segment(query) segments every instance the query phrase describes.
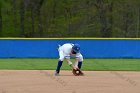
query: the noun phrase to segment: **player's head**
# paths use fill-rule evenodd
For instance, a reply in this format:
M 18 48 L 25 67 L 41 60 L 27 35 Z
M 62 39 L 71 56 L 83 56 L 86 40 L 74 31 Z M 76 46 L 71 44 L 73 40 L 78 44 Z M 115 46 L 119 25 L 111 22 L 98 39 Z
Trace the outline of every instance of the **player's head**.
M 79 53 L 80 51 L 80 45 L 78 44 L 74 44 L 74 46 L 72 48 L 75 53 Z

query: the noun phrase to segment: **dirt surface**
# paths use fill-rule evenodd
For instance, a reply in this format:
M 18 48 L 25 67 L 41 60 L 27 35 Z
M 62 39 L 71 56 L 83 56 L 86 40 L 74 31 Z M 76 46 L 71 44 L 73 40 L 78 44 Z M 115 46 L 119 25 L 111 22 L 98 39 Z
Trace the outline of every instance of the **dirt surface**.
M 0 93 L 140 93 L 140 72 L 124 72 L 104 71 L 84 71 L 85 75 L 86 76 L 73 76 L 71 72 L 72 71 L 61 71 L 61 75 L 59 76 L 54 76 L 54 71 L 42 70 L 29 70 L 31 71 L 25 70 L 1 70 L 0 73 Z

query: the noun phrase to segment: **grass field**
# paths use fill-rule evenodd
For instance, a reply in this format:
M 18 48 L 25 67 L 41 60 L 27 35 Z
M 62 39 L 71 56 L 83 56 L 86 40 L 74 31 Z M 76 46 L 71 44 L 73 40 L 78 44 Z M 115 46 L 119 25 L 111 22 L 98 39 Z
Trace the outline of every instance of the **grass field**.
M 96 71 L 140 71 L 140 59 L 85 59 L 83 63 L 82 71 L 83 70 Z M 57 65 L 57 59 L 17 59 L 11 58 L 13 59 L 0 59 L 0 69 L 3 70 L 55 70 Z M 66 62 L 64 61 L 62 68 L 64 70 L 70 70 L 70 68 Z M 72 61 L 74 61 L 73 59 Z

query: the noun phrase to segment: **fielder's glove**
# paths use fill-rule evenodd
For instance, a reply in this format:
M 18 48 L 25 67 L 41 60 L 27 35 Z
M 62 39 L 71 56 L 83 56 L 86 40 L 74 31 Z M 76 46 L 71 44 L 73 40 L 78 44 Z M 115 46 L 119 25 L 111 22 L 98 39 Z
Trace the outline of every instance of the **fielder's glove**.
M 83 76 L 85 74 L 79 69 L 72 69 L 72 73 L 76 76 Z

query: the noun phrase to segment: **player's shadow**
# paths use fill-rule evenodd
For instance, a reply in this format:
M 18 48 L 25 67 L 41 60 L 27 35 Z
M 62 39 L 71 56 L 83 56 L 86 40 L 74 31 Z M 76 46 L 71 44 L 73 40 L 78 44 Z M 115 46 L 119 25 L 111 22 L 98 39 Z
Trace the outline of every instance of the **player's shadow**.
M 73 75 L 68 75 L 64 74 L 66 75 L 58 75 L 61 76 L 75 76 Z
M 63 75 L 58 75 L 61 76 L 67 76 L 65 77 L 69 76 L 76 77 L 82 77 L 86 75 L 81 76 L 69 75 L 65 75 L 67 74 Z

